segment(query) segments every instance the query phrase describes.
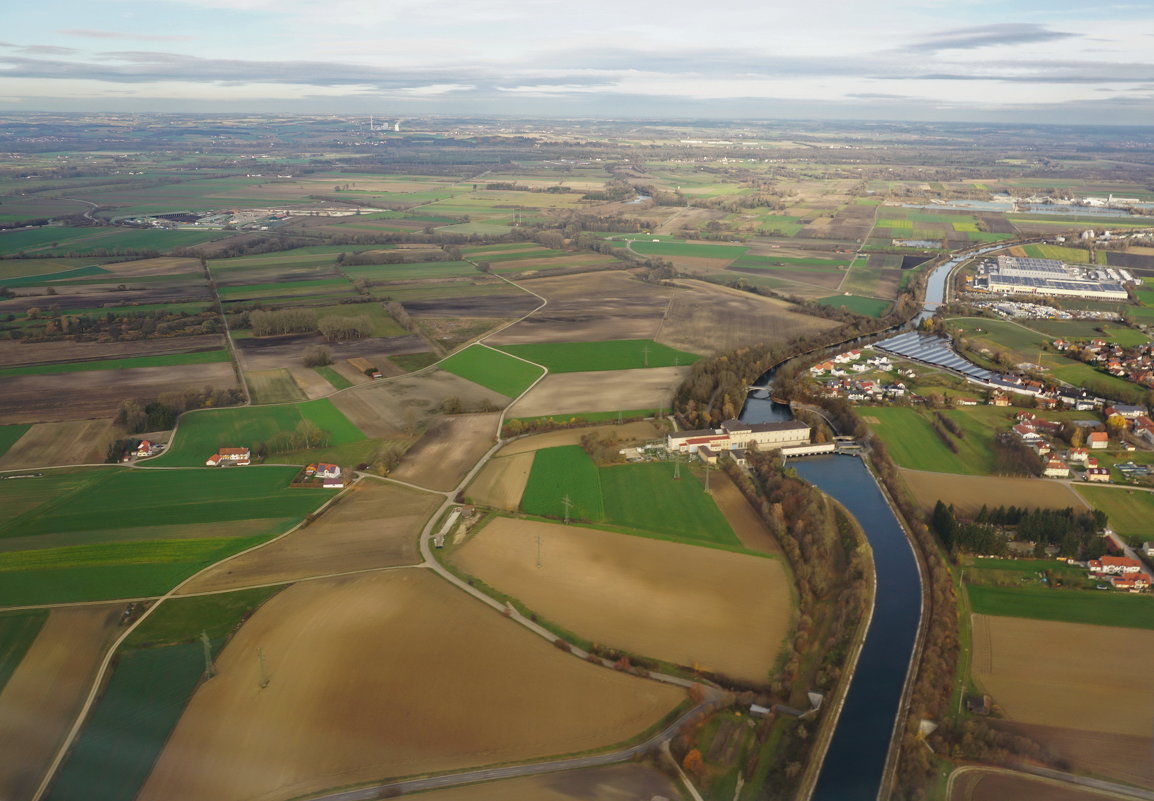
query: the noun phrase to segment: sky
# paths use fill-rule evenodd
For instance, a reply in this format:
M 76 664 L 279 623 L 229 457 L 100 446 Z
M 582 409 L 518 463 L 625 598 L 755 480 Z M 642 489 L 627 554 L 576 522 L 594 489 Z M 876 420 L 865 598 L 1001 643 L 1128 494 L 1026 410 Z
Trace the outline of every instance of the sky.
M 517 0 L 44 0 L 37 2 L 10 0 L 0 31 L 0 111 L 243 112 L 341 113 L 401 117 L 427 114 L 636 118 L 853 119 L 1154 125 L 1154 1 L 1093 4 L 1070 0 L 767 0 L 712 3 L 699 0 Z

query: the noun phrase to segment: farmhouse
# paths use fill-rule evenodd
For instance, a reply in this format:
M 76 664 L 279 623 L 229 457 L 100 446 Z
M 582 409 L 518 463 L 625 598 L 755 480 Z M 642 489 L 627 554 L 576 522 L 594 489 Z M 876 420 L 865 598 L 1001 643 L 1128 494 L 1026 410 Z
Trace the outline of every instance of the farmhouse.
M 669 452 L 695 454 L 702 446 L 714 452 L 741 450 L 766 450 L 809 443 L 811 427 L 802 423 L 792 422 L 749 424 L 734 420 L 724 421 L 721 428 L 671 433 L 667 435 L 666 446 Z
M 1142 564 L 1137 560 L 1126 557 L 1104 556 L 1098 560 L 1090 560 L 1087 565 L 1091 573 L 1106 575 L 1122 575 L 1142 573 Z
M 341 475 L 341 470 L 338 465 L 326 463 L 318 463 L 316 466 L 315 476 L 322 479 L 339 479 Z
M 212 467 L 230 465 L 250 465 L 251 457 L 249 448 L 221 448 L 207 460 L 205 464 Z
M 1150 584 L 1149 579 L 1144 575 L 1140 573 L 1126 576 L 1113 576 L 1111 579 L 1111 585 L 1116 589 L 1140 592 L 1149 588 Z
M 142 440 L 138 445 L 135 452 L 135 456 L 139 458 L 146 457 L 150 455 L 153 447 L 151 442 L 147 440 Z

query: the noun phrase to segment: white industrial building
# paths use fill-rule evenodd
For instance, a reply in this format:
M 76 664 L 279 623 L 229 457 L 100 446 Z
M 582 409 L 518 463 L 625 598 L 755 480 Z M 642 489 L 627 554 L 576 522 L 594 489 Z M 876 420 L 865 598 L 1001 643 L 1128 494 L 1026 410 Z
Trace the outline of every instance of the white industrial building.
M 666 444 L 667 450 L 672 453 L 693 454 L 703 447 L 713 452 L 747 450 L 767 450 L 810 443 L 811 426 L 798 422 L 765 423 L 749 424 L 734 419 L 722 423 L 722 428 L 677 432 L 667 435 Z
M 1129 296 L 1123 283 L 1127 277 L 1112 268 L 1086 268 L 1068 265 L 1056 260 L 1033 258 L 1022 258 L 1000 255 L 995 262 L 989 261 L 984 264 L 976 286 L 995 293 L 1020 295 L 1031 294 L 1126 300 Z

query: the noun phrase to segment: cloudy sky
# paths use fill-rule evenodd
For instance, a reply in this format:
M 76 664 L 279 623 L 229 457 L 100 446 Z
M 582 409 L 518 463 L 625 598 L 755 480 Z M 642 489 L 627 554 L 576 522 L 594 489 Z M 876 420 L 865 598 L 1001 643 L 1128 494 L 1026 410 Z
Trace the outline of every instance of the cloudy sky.
M 1081 0 L 739 0 L 723 3 L 692 0 L 257 0 L 9 0 L 0 29 L 0 110 L 259 111 L 420 114 L 886 119 L 1154 124 L 1154 1 L 1088 4 Z

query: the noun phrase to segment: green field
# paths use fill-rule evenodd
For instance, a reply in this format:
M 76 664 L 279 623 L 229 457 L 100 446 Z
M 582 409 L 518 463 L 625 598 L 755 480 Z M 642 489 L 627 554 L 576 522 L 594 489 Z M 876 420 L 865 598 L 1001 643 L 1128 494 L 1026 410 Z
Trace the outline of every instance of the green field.
M 681 541 L 702 542 L 741 547 L 740 541 L 710 495 L 705 492 L 703 484 L 689 468 L 682 466 L 679 479 L 674 479 L 674 465 L 664 461 L 609 466 L 600 470 L 607 522 L 666 535 Z
M 421 352 L 417 353 L 390 356 L 388 360 L 409 373 L 429 366 L 438 362 L 438 357 L 435 353 L 429 352 Z
M 528 514 L 563 519 L 567 516 L 564 499 L 568 498 L 571 503 L 568 513 L 569 519 L 599 522 L 605 520 L 605 506 L 602 498 L 601 471 L 580 446 L 572 445 L 545 449 L 536 452 L 531 473 L 521 500 L 521 509 Z
M 819 304 L 836 308 L 840 307 L 861 315 L 875 318 L 879 318 L 892 306 L 890 301 L 852 295 L 835 295 L 816 300 Z
M 1154 597 L 1109 591 L 1048 589 L 1041 587 L 1012 588 L 985 586 L 967 586 L 972 612 L 983 614 L 1133 628 L 1154 629 Z
M 0 368 L 0 377 L 9 377 L 77 372 L 204 364 L 227 362 L 231 360 L 229 350 L 218 350 L 166 355 L 133 357 L 92 361 Z
M 701 358 L 697 355 L 677 350 L 650 340 L 617 340 L 596 342 L 533 344 L 500 346 L 501 350 L 543 365 L 554 373 L 618 370 L 689 365 Z
M 638 240 L 633 240 L 629 248 L 638 254 L 675 257 L 710 258 L 731 260 L 739 258 L 745 255 L 748 249 L 740 246 L 690 243 L 675 241 L 661 241 L 657 242 Z
M 231 634 L 235 625 L 250 616 L 254 610 L 282 589 L 283 585 L 201 596 L 166 599 L 131 633 L 124 643 L 127 648 L 163 646 L 199 641 L 202 631 L 213 641 L 222 641 Z
M 1023 250 L 1028 257 L 1056 260 L 1071 263 L 1079 263 L 1084 264 L 1089 262 L 1089 252 L 1081 248 L 1075 248 L 1044 244 L 1033 244 L 1023 246 Z
M 28 254 L 33 255 L 67 256 L 104 251 L 138 251 L 147 250 L 166 251 L 173 248 L 185 247 L 231 236 L 231 231 L 188 231 L 142 230 L 111 227 L 70 228 L 62 227 L 47 227 L 28 230 L 13 231 L 0 238 L 0 255 Z
M 688 466 L 682 466 L 679 479 L 674 479 L 675 467 L 672 463 L 659 462 L 616 465 L 599 468 L 579 445 L 543 449 L 537 452 L 521 502 L 522 512 L 563 520 L 566 515 L 564 497 L 571 501 L 569 519 L 608 524 L 640 534 L 679 541 L 739 548 L 741 543 L 701 482 Z
M 178 423 L 173 444 L 166 453 L 146 463 L 151 466 L 201 466 L 220 447 L 249 447 L 258 442 L 266 442 L 279 432 L 292 432 L 302 420 L 308 420 L 332 434 L 332 445 L 348 444 L 364 439 L 364 435 L 327 399 L 321 399 L 290 405 L 247 407 L 199 411 L 182 415 Z
M 928 414 L 910 407 L 871 407 L 859 409 L 859 414 L 865 419 L 871 431 L 882 439 L 891 457 L 900 467 L 938 472 L 978 475 L 989 474 L 994 465 L 992 446 L 993 429 L 978 415 L 972 415 L 960 410 L 943 411 L 943 414 L 957 422 L 966 435 L 964 439 L 951 438 L 957 445 L 960 452 L 956 454 L 950 451 L 932 428 Z
M 321 366 L 321 367 L 312 368 L 327 381 L 337 390 L 345 389 L 354 385 L 347 379 L 330 366 Z
M 384 282 L 412 280 L 439 279 L 454 277 L 474 277 L 480 274 L 473 265 L 463 261 L 442 261 L 421 263 L 370 265 L 340 266 L 340 270 L 351 279 L 364 278 L 374 281 Z
M 201 645 L 197 643 L 122 652 L 107 688 L 94 708 L 46 797 L 48 801 L 131 801 L 140 790 L 204 671 L 204 662 Z
M 9 425 L 0 425 L 0 456 L 2 456 L 31 428 L 31 424 L 13 424 Z
M 1117 534 L 1130 537 L 1140 537 L 1144 540 L 1154 540 L 1154 493 L 1139 490 L 1117 489 L 1101 487 L 1077 486 L 1076 491 L 1095 508 L 1107 513 L 1109 525 Z
M 109 276 L 114 275 L 109 271 L 97 265 L 92 265 L 63 271 L 9 279 L 5 279 L 3 283 L 8 287 L 32 286 L 78 278 L 86 278 L 100 275 Z
M 438 367 L 494 391 L 512 398 L 521 395 L 542 373 L 541 368 L 483 345 L 475 344 L 456 353 L 439 363 Z
M 0 614 L 0 692 L 1 692 L 41 629 L 49 614 L 48 610 L 34 610 Z

